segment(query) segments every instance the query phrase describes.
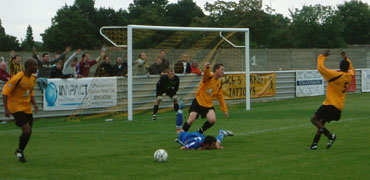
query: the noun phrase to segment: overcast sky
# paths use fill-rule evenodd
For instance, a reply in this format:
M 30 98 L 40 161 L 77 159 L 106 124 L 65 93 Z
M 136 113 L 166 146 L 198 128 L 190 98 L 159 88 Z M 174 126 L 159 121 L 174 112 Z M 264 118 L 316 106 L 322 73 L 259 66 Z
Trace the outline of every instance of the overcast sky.
M 50 27 L 51 23 L 51 18 L 55 16 L 57 10 L 66 4 L 71 6 L 74 2 L 74 0 L 0 0 L 0 18 L 2 22 L 2 25 L 5 29 L 6 33 L 16 37 L 20 40 L 25 38 L 26 30 L 28 25 L 31 25 L 35 41 L 42 41 L 40 34 L 43 33 L 46 28 Z M 334 6 L 338 4 L 343 4 L 346 0 L 274 0 L 263 0 L 263 4 L 271 6 L 276 12 L 288 17 L 289 17 L 289 13 L 288 9 L 300 8 L 304 5 L 311 5 L 318 4 Z M 129 4 L 133 2 L 133 0 L 95 0 L 95 7 L 111 7 L 117 10 L 120 9 L 128 9 Z M 194 0 L 200 8 L 204 8 L 205 2 L 213 3 L 216 0 Z M 176 3 L 178 0 L 169 0 L 169 3 Z M 369 4 L 370 4 L 370 0 L 361 0 Z M 238 2 L 240 0 L 224 0 L 227 1 L 234 1 Z

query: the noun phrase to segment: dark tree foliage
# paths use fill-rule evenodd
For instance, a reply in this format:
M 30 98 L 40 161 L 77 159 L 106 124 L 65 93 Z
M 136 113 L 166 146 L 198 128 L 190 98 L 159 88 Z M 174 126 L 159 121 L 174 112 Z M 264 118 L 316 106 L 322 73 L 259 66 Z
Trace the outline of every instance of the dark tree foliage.
M 2 25 L 1 18 L 0 20 L 0 51 L 21 50 L 20 49 L 20 48 L 18 40 L 14 36 L 8 35 L 5 33 L 5 29 Z
M 33 36 L 32 27 L 29 25 L 27 28 L 26 37 L 24 41 L 22 42 L 21 47 L 23 51 L 30 51 L 33 49 L 31 48 L 35 46 L 35 42 Z
M 117 11 L 111 8 L 95 8 L 95 0 L 75 0 L 74 4 L 70 6 L 65 5 L 58 10 L 52 19 L 52 23 L 42 35 L 44 50 L 63 50 L 67 44 L 74 48 L 91 49 L 97 49 L 107 42 L 98 34 L 101 26 L 125 26 L 129 24 L 154 25 L 162 26 L 227 27 L 250 28 L 250 47 L 255 48 L 331 48 L 344 47 L 348 44 L 368 44 L 370 40 L 370 9 L 368 4 L 358 0 L 352 0 L 336 7 L 318 5 L 304 6 L 300 9 L 290 10 L 290 18 L 277 13 L 269 6 L 263 8 L 260 0 L 241 0 L 233 2 L 218 0 L 212 3 L 207 2 L 204 8 L 207 13 L 203 12 L 201 8 L 196 5 L 195 0 L 181 0 L 169 4 L 168 0 L 134 0 L 126 10 L 121 9 Z M 148 48 L 159 47 L 171 38 L 182 33 L 167 31 L 151 31 L 134 43 L 135 48 Z M 200 41 L 211 35 L 203 32 L 194 32 L 181 40 L 182 44 L 176 44 L 173 48 L 190 48 Z M 15 37 L 5 34 L 5 30 L 0 24 L 0 50 L 20 49 L 19 43 Z M 27 49 L 33 44 L 32 29 L 27 29 L 26 39 L 22 43 L 22 48 Z M 236 33 L 229 38 L 236 44 L 244 44 L 244 34 Z M 207 41 L 208 45 L 202 45 L 202 48 L 210 48 L 216 45 L 221 39 L 216 37 L 212 40 Z
M 344 31 L 343 36 L 347 44 L 369 44 L 370 42 L 370 8 L 368 4 L 361 1 L 355 0 L 351 0 L 353 1 L 345 2 L 344 4 L 338 5 L 338 9 L 337 13 L 341 18 L 342 23 L 344 26 Z

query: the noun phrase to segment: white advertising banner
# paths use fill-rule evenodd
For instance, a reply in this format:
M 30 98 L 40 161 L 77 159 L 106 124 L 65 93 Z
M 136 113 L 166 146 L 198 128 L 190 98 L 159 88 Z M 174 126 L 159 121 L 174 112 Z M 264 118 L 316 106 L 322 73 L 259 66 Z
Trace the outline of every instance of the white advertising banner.
M 44 111 L 67 110 L 79 109 L 83 109 L 101 107 L 108 107 L 117 105 L 117 77 L 100 77 L 98 78 L 82 78 L 76 79 L 72 78 L 68 79 L 48 79 L 48 85 L 43 94 L 43 104 Z
M 323 95 L 324 93 L 324 80 L 320 73 L 316 70 L 303 70 L 301 71 L 296 71 L 296 97 L 315 96 Z
M 361 80 L 362 88 L 362 92 L 370 92 L 370 70 L 362 70 L 361 72 L 362 76 Z

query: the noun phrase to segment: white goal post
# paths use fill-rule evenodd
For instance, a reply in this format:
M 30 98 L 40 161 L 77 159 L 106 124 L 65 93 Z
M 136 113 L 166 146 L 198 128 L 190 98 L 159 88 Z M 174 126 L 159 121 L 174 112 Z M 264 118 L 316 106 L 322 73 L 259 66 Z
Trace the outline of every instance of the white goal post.
M 245 61 L 246 83 L 246 110 L 250 110 L 250 67 L 249 62 L 250 62 L 249 58 L 250 54 L 249 47 L 250 47 L 249 40 L 249 28 L 225 28 L 203 27 L 187 27 L 165 26 L 159 26 L 137 25 L 129 25 L 125 26 L 105 26 L 100 28 L 100 34 L 112 44 L 117 47 L 127 47 L 127 53 L 128 75 L 128 120 L 133 120 L 133 84 L 132 77 L 133 69 L 132 71 L 133 53 L 133 30 L 137 29 L 138 30 L 147 30 L 170 31 L 199 31 L 220 32 L 221 39 L 222 38 L 236 48 L 245 48 Z M 123 44 L 118 44 L 114 42 L 102 32 L 105 29 L 127 29 L 127 45 Z M 222 36 L 222 32 L 245 32 L 245 46 L 236 46 Z

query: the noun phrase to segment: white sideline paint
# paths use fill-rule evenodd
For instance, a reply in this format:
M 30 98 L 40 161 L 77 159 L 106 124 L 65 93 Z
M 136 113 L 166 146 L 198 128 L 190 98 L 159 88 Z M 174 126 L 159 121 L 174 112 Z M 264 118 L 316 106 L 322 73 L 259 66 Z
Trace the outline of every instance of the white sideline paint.
M 282 131 L 292 129 L 307 127 L 312 126 L 314 125 L 311 123 L 306 123 L 302 124 L 293 126 L 288 126 L 277 128 L 268 129 L 253 131 L 248 132 L 244 133 L 237 133 L 234 135 L 239 136 L 246 136 L 256 134 L 262 134 L 271 132 L 276 131 Z M 334 123 L 338 123 L 349 122 L 359 120 L 366 119 L 370 118 L 370 116 L 366 116 L 364 117 L 355 118 L 351 118 L 343 120 L 341 120 Z
M 108 131 L 95 129 L 93 130 L 86 130 L 76 129 L 64 130 L 64 128 L 68 128 L 72 127 L 81 126 L 86 127 L 91 126 L 95 126 L 98 128 L 102 126 L 99 124 L 80 124 L 78 125 L 60 126 L 33 128 L 33 132 L 37 133 L 37 131 L 51 132 L 68 133 L 90 133 L 111 134 L 140 134 L 153 133 L 153 131 L 148 132 L 138 131 L 129 131 L 131 132 L 125 131 Z M 247 132 L 235 133 L 235 136 L 248 136 L 256 134 L 263 134 L 272 132 L 277 131 L 282 131 L 292 129 L 309 127 L 313 127 L 314 126 L 310 123 L 305 123 L 301 124 L 292 126 L 287 126 L 275 128 L 259 130 L 251 131 Z M 351 118 L 341 120 L 334 123 L 343 123 L 361 120 L 370 118 L 370 116 L 363 116 L 365 117 Z M 12 129 L 14 130 L 10 130 L 0 131 L 0 134 L 13 133 L 20 133 L 20 129 Z M 163 134 L 174 134 L 174 132 L 170 131 L 172 132 L 155 131 L 154 133 Z

